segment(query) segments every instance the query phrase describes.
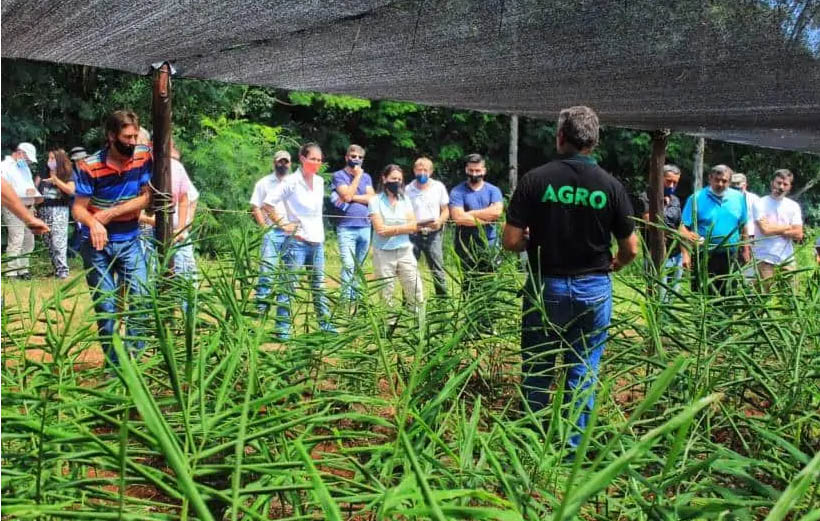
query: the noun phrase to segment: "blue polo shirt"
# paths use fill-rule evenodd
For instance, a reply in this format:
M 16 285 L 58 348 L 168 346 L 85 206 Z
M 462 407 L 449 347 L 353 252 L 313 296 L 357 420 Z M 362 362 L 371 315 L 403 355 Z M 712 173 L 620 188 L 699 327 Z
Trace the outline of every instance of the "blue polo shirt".
M 338 227 L 349 228 L 355 228 L 370 227 L 370 225 L 368 205 L 353 201 L 350 201 L 344 210 L 344 217 L 338 220 Z M 349 186 L 352 182 L 354 176 L 343 169 L 334 173 L 332 177 L 332 182 L 333 190 L 336 191 L 339 186 Z M 373 186 L 371 176 L 365 172 L 362 176 L 358 184 L 356 195 L 365 195 L 367 192 L 367 188 Z
M 499 188 L 485 181 L 480 190 L 473 190 L 466 181 L 452 188 L 450 194 L 450 207 L 462 207 L 465 212 L 487 208 L 493 204 L 503 201 L 503 196 Z M 464 238 L 477 239 L 479 235 L 478 228 L 458 226 L 458 230 L 459 236 Z M 496 240 L 497 234 L 495 223 L 484 225 L 484 230 L 488 243 L 494 244 Z
M 740 231 L 748 220 L 747 208 L 744 193 L 732 188 L 727 188 L 721 197 L 712 192 L 711 187 L 706 187 L 689 197 L 682 212 L 681 223 L 690 230 L 694 230 L 708 241 L 709 249 L 735 249 L 741 240 Z M 694 201 L 697 201 L 697 216 L 694 211 Z

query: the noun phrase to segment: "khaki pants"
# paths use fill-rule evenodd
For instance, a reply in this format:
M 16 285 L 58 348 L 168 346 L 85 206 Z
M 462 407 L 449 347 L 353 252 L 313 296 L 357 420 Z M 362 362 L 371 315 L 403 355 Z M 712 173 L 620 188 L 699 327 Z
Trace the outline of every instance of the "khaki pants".
M 6 255 L 9 260 L 3 267 L 3 276 L 21 276 L 29 273 L 29 255 L 34 248 L 34 235 L 23 222 L 6 208 L 2 208 L 2 224 L 7 236 L 7 244 Z
M 771 289 L 772 280 L 766 280 L 774 277 L 777 272 L 784 271 L 794 271 L 797 266 L 793 263 L 778 265 L 772 264 L 764 261 L 760 261 L 756 263 L 756 268 L 763 282 L 763 286 L 767 290 Z M 796 283 L 796 278 L 791 276 L 790 283 L 793 287 Z
M 415 307 L 423 301 L 423 293 L 422 280 L 419 273 L 416 259 L 413 253 L 412 245 L 393 250 L 373 249 L 373 264 L 376 277 L 382 280 L 385 285 L 382 290 L 383 299 L 391 306 L 397 304 L 394 296 L 395 280 L 398 277 L 402 287 L 404 297 L 407 302 Z

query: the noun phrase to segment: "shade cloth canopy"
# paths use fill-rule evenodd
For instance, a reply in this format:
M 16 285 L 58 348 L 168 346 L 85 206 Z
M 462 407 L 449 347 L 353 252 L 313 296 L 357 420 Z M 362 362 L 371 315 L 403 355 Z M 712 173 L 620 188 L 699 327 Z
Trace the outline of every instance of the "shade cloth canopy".
M 605 124 L 645 129 L 668 128 L 723 140 L 820 153 L 820 0 L 622 0 L 385 1 L 381 0 L 333 1 L 279 0 L 246 1 L 86 0 L 2 0 L 2 56 L 104 67 L 145 74 L 156 61 L 171 61 L 180 76 L 385 99 L 554 119 L 560 108 L 581 103 L 594 107 Z

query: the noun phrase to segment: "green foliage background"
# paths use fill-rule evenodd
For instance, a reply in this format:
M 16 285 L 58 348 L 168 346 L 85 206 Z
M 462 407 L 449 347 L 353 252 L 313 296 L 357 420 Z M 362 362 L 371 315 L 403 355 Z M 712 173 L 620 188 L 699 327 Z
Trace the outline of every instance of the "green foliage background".
M 215 81 L 176 79 L 172 82 L 175 137 L 192 180 L 201 188 L 203 207 L 245 211 L 254 181 L 269 171 L 272 152 L 282 146 L 295 153 L 300 142 L 315 141 L 323 147 L 330 172 L 340 167 L 346 146 L 355 141 L 369 150 L 365 168 L 373 175 L 390 162 L 409 168 L 416 156 L 427 155 L 435 161 L 437 174 L 449 187 L 463 180 L 462 159 L 467 153 L 478 152 L 486 156 L 489 180 L 508 192 L 508 170 L 509 116 L 418 105 L 399 101 L 361 99 L 348 96 L 303 92 L 291 92 L 261 87 L 223 84 Z M 118 108 L 132 108 L 142 116 L 145 126 L 150 128 L 151 78 L 91 67 L 2 59 L 2 149 L 6 153 L 20 141 L 31 141 L 42 149 L 83 145 L 91 150 L 100 146 L 102 121 L 109 112 Z M 820 156 L 717 142 L 707 142 L 705 166 L 724 163 L 748 174 L 752 191 L 766 194 L 770 175 L 777 168 L 790 168 L 796 175 L 795 192 L 820 177 Z M 651 140 L 647 131 L 605 127 L 597 154 L 603 167 L 620 178 L 635 195 L 645 188 Z M 554 157 L 554 122 L 521 118 L 519 148 L 520 175 Z M 683 198 L 691 193 L 695 138 L 674 133 L 669 140 L 668 161 L 678 164 L 685 173 L 678 191 Z M 820 191 L 813 187 L 798 196 L 808 223 L 820 223 Z M 214 215 L 201 215 L 205 228 L 218 226 Z M 226 216 L 218 222 L 223 227 L 239 216 Z M 206 252 L 214 246 L 206 242 L 203 247 Z

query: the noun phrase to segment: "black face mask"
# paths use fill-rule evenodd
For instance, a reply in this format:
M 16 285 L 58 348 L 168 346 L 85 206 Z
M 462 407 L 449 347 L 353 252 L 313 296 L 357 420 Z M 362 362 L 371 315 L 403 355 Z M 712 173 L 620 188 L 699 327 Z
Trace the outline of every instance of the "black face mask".
M 477 184 L 481 182 L 481 181 L 484 177 L 484 175 L 469 175 L 468 178 L 470 183 L 473 184 Z
M 288 165 L 278 165 L 278 163 L 275 167 L 275 171 L 277 175 L 281 177 L 282 176 L 286 174 L 287 174 L 289 168 Z
M 386 190 L 387 190 L 395 195 L 397 195 L 401 186 L 401 182 L 397 181 L 392 181 L 390 182 L 386 182 L 385 185 Z
M 134 153 L 135 149 L 135 145 L 129 145 L 123 143 L 117 139 L 114 141 L 114 145 L 118 152 L 122 155 L 126 157 L 132 157 Z

